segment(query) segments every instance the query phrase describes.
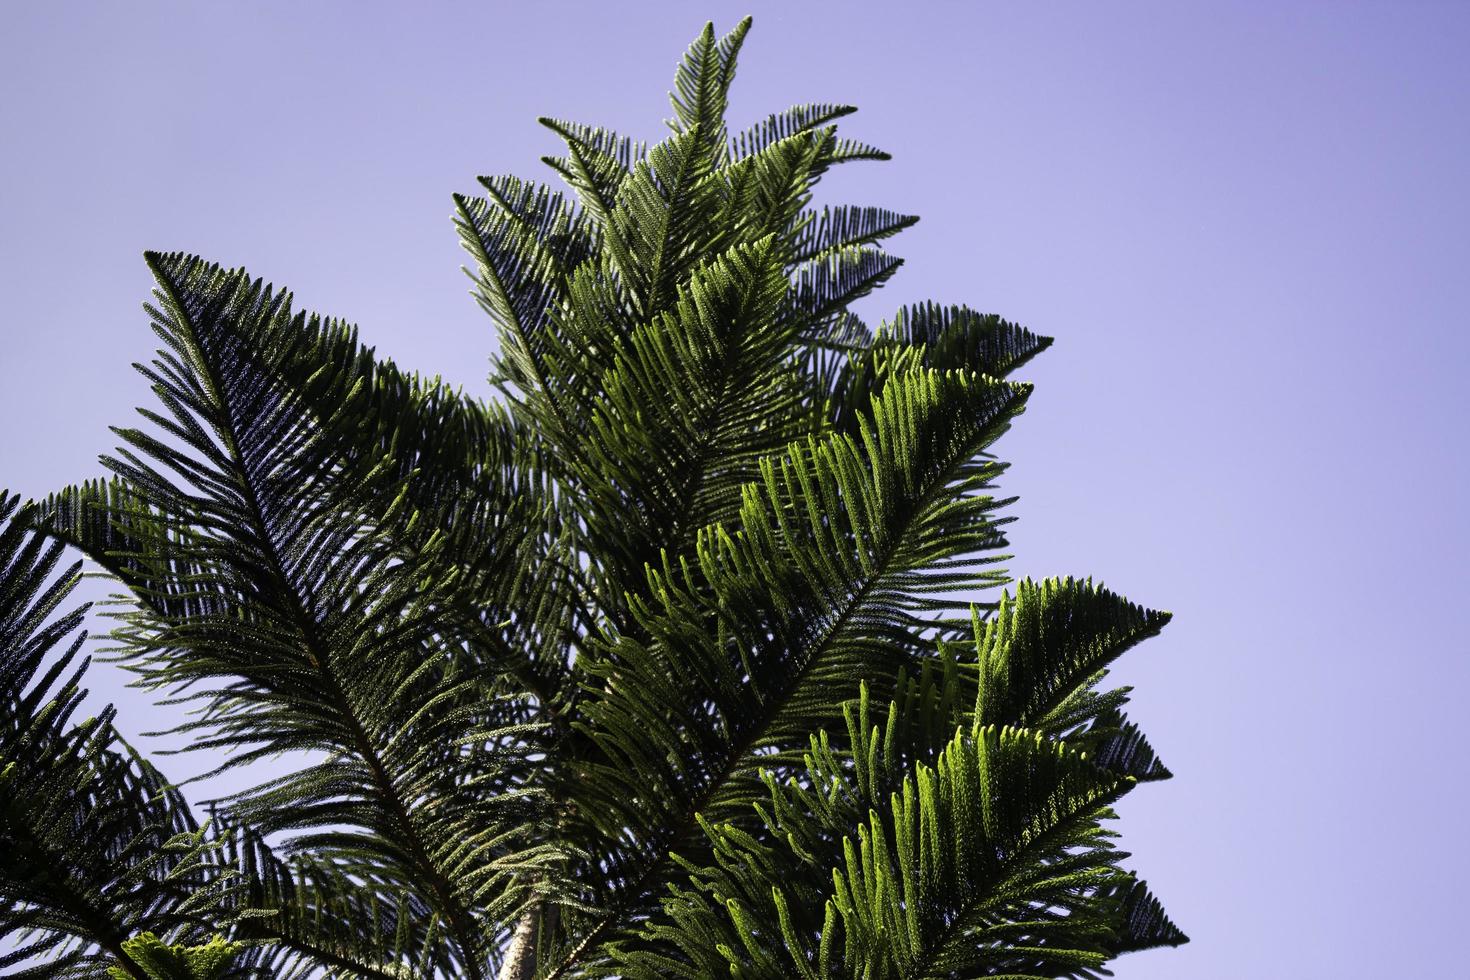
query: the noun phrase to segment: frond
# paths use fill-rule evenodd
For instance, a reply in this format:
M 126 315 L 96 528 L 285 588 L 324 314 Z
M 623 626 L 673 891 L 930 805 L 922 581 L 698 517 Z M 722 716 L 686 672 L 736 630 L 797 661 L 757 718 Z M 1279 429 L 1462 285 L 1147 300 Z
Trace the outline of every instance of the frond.
M 1103 708 L 1094 689 L 1114 660 L 1138 642 L 1157 634 L 1169 620 L 1169 613 L 1149 611 L 1091 583 L 1069 578 L 1019 582 L 1014 598 L 1004 595 L 996 615 L 976 629 L 982 679 L 975 713 L 977 724 L 1020 724 L 1060 736 L 1098 718 Z
M 433 532 L 404 552 L 413 535 L 385 534 L 369 508 L 397 500 L 386 516 L 409 505 L 400 466 L 435 450 L 414 451 L 415 432 L 377 433 L 384 387 L 364 378 L 351 336 L 290 311 L 288 298 L 245 276 L 183 256 L 152 256 L 160 287 L 154 327 L 166 345 L 147 374 L 166 412 L 143 412 L 157 431 L 119 430 L 128 445 L 107 462 L 129 488 L 79 500 L 69 513 L 79 544 L 116 572 L 141 600 L 118 633 L 127 662 L 151 687 L 184 689 L 205 710 L 178 730 L 193 736 L 192 750 L 221 752 L 223 769 L 286 752 L 322 752 L 320 760 L 230 801 L 234 811 L 263 832 L 287 832 L 334 824 L 350 831 L 299 833 L 294 846 L 336 856 L 365 878 L 412 890 L 443 915 L 457 966 L 473 977 L 489 957 L 495 921 L 482 919 L 474 899 L 490 882 L 505 883 L 514 873 L 510 827 L 534 825 L 513 764 L 535 739 L 521 706 L 492 695 L 473 650 L 484 631 L 460 616 L 454 595 L 465 570 L 443 553 L 450 536 Z M 479 526 L 481 548 L 525 534 L 513 511 Z M 389 464 L 376 452 L 345 453 L 344 445 L 392 444 L 399 434 L 401 450 Z M 117 555 L 115 528 L 127 533 L 132 554 Z M 312 363 L 309 386 L 298 385 L 303 361 Z M 414 806 L 420 798 L 439 801 L 431 811 Z M 122 511 L 85 512 L 122 501 Z
M 569 151 L 566 158 L 546 156 L 541 160 L 559 174 L 578 195 L 584 209 L 602 224 L 606 223 L 623 182 L 631 172 L 635 164 L 646 156 L 647 145 L 604 129 L 542 116 L 539 122 L 563 139 Z
M 593 835 L 586 848 L 602 855 L 598 875 L 615 885 L 603 902 L 614 911 L 590 930 L 595 937 L 648 897 L 674 871 L 672 859 L 694 846 L 695 814 L 718 821 L 745 813 L 761 770 L 800 750 L 809 735 L 835 718 L 861 678 L 883 679 L 914 658 L 935 618 L 962 605 L 941 593 L 986 585 L 995 578 L 972 554 L 999 546 L 994 498 L 982 495 L 1000 468 L 975 459 L 1021 409 L 1027 388 L 959 373 L 920 372 L 889 388 L 858 440 L 842 435 L 802 443 L 762 465 L 762 480 L 746 487 L 737 532 L 713 524 L 700 533 L 694 559 L 650 573 L 647 591 L 634 608 L 643 641 L 626 634 L 611 638 L 590 671 L 602 689 L 584 708 L 588 731 L 600 750 L 572 791 Z
M 875 207 L 830 206 L 823 208 L 820 214 L 807 224 L 798 238 L 793 259 L 798 262 L 812 261 L 828 254 L 836 254 L 858 246 L 871 245 L 897 234 L 918 222 L 918 217 Z
M 131 960 L 152 980 L 220 980 L 237 972 L 234 968 L 241 946 L 217 936 L 202 944 L 167 943 L 151 932 L 145 932 L 123 943 L 122 948 Z M 129 980 L 133 974 L 120 966 L 108 967 L 107 975 L 110 980 Z
M 1049 346 L 1053 340 L 991 314 L 982 314 L 962 305 L 943 306 L 931 302 L 913 305 L 900 310 L 891 323 L 885 323 L 879 332 L 884 341 L 923 349 L 923 364 L 940 369 L 964 369 L 999 377 L 1007 377 Z
M 508 177 L 481 179 L 489 192 L 487 199 L 455 195 L 456 221 L 464 247 L 474 258 L 479 271 L 470 274 L 476 285 L 475 297 L 497 325 L 500 351 L 494 377 L 529 393 L 544 383 L 542 362 L 549 339 L 546 335 L 549 314 L 563 296 L 570 273 L 595 253 L 595 239 L 583 212 L 574 209 L 546 187 Z
M 844 865 L 834 876 L 832 906 L 836 909 L 846 975 L 909 977 L 977 977 L 1005 975 L 1043 980 L 1101 966 L 1107 959 L 1112 910 L 1096 908 L 1090 892 L 1117 877 L 1109 845 L 1097 822 L 1128 784 L 1086 762 L 1084 757 L 1026 730 L 991 728 L 956 737 L 933 770 L 921 766 L 892 798 L 886 813 L 874 814 L 844 846 Z M 826 934 L 824 943 L 835 947 L 836 939 Z
M 77 660 L 85 634 L 77 634 L 85 607 L 58 614 L 78 577 L 79 566 L 56 570 L 62 548 L 30 530 L 35 517 L 6 493 L 0 495 L 0 778 L 0 934 L 17 942 L 0 960 L 17 977 L 83 978 L 122 962 L 138 975 L 122 946 L 140 930 L 154 930 L 204 942 L 212 930 L 199 928 L 218 882 L 203 858 L 206 842 L 182 794 L 117 736 L 110 707 L 93 719 L 72 720 L 86 692 L 78 686 L 87 662 Z
M 651 148 L 623 183 L 608 219 L 602 226 L 615 267 L 636 317 L 649 318 L 669 302 L 679 282 L 685 280 L 693 267 L 703 261 L 718 229 L 715 219 L 721 203 L 717 182 L 709 179 L 717 164 L 698 130 L 677 133 Z
M 943 370 L 966 370 L 1004 379 L 1050 345 L 1052 340 L 994 315 L 981 314 L 964 306 L 943 306 L 933 303 L 922 303 L 901 309 L 892 321 L 882 323 L 875 338 L 825 346 L 831 352 L 819 359 L 823 381 L 819 390 L 827 393 L 824 415 L 838 431 L 850 431 L 889 378 L 917 365 Z
M 715 227 L 723 231 L 723 237 L 715 239 L 714 249 L 728 247 L 726 242 L 753 241 L 774 235 L 791 244 L 786 246 L 788 267 L 802 261 L 793 253 L 799 246 L 797 236 L 811 226 L 814 217 L 807 209 L 815 185 L 828 167 L 835 137 L 831 129 L 794 135 L 720 168 L 711 177 L 723 198 L 721 210 L 715 220 Z
M 245 945 L 239 964 L 261 980 L 305 980 L 322 975 L 322 971 L 375 980 L 410 980 L 435 977 L 453 969 L 444 945 L 445 920 L 411 891 L 379 881 L 363 880 L 341 865 L 303 853 L 282 858 L 253 830 L 217 816 L 211 823 L 211 862 L 230 879 L 222 900 L 223 914 L 234 920 L 233 939 Z
M 649 950 L 618 955 L 628 978 L 712 976 L 836 978 L 1005 977 L 1025 978 L 1094 977 L 1117 941 L 1116 923 L 1133 879 L 1115 866 L 1118 856 L 1101 824 L 1130 782 L 1089 763 L 1082 754 L 1027 730 L 961 727 L 931 762 L 917 762 L 883 799 L 868 800 L 832 752 L 814 746 L 808 773 L 780 784 L 770 777 L 771 809 L 763 812 L 765 831 L 753 834 L 734 822 L 703 821 L 716 853 L 712 867 L 691 869 L 693 887 L 677 887 L 665 902 L 668 919 L 648 928 Z
M 879 287 L 895 274 L 903 260 L 866 246 L 849 246 L 825 253 L 803 264 L 797 269 L 790 298 L 788 317 L 798 318 L 815 329 L 829 320 L 843 315 L 849 306 Z
M 1143 881 L 1129 876 L 1099 890 L 1099 897 L 1115 904 L 1117 911 L 1114 917 L 1116 925 L 1115 936 L 1110 945 L 1112 953 L 1119 954 L 1166 946 L 1175 947 L 1188 942 L 1189 938 L 1168 917 L 1159 901 L 1149 890 Z
M 732 142 L 731 153 L 737 159 L 759 153 L 772 144 L 797 134 L 813 131 L 827 126 L 839 119 L 857 111 L 855 106 L 821 103 L 796 105 L 784 111 L 772 114 L 754 126 L 737 135 Z M 891 155 L 860 141 L 842 139 L 835 144 L 829 162 L 834 164 L 859 160 L 887 160 Z
M 699 132 L 703 139 L 715 145 L 719 154 L 714 161 L 716 165 L 721 164 L 725 142 L 724 121 L 728 103 L 728 93 L 734 74 L 738 53 L 752 23 L 752 18 L 746 17 L 724 37 L 716 40 L 713 23 L 708 23 L 686 53 L 677 69 L 670 101 L 675 114 L 669 125 L 676 133 Z
M 610 580 L 604 592 L 615 597 L 642 585 L 645 565 L 658 560 L 660 549 L 687 550 L 700 526 L 730 515 L 739 507 L 739 487 L 756 476 L 758 458 L 779 449 L 796 436 L 797 403 L 804 393 L 798 379 L 782 366 L 791 342 L 774 316 L 787 291 L 781 254 L 769 237 L 753 246 L 737 246 L 694 272 L 669 310 L 617 343 L 596 387 L 601 396 L 584 407 L 589 426 L 580 457 L 568 461 L 568 470 L 585 496 L 588 545 Z

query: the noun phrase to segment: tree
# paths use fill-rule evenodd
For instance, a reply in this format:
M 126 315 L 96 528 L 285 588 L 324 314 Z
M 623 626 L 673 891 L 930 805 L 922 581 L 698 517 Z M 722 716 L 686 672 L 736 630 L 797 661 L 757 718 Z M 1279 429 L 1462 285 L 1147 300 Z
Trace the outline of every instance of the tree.
M 1122 710 L 1128 690 L 1099 688 L 1112 660 L 1168 620 L 1081 579 L 1006 584 L 995 443 L 1031 392 L 1007 377 L 1051 342 L 1013 323 L 960 306 L 913 305 L 872 331 L 851 310 L 900 267 L 878 244 L 917 220 L 879 207 L 812 207 L 812 188 L 828 167 L 887 155 L 835 132 L 851 106 L 797 105 L 731 137 L 725 103 L 749 19 L 721 38 L 708 25 L 677 67 L 670 136 L 651 148 L 600 129 L 546 118 L 568 149 L 550 163 L 572 194 L 510 177 L 481 178 L 484 196 L 454 198 L 478 299 L 499 329 L 492 379 L 502 398 L 485 403 L 375 357 L 346 323 L 294 311 L 288 293 L 187 255 L 147 254 L 158 287 L 148 311 L 162 346 L 144 372 L 158 399 L 104 463 L 110 475 L 28 504 L 0 503 L 0 896 L 0 930 L 21 944 L 0 966 L 38 962 L 21 976 L 220 977 L 1098 977 L 1117 953 L 1186 941 L 1113 847 L 1112 804 L 1135 785 L 1170 775 Z M 290 752 L 299 766 L 199 811 L 115 730 L 112 711 L 79 723 L 82 609 L 59 614 L 80 566 L 57 571 L 63 547 L 75 547 L 126 588 L 113 646 L 142 687 L 196 707 L 177 733 L 230 770 Z

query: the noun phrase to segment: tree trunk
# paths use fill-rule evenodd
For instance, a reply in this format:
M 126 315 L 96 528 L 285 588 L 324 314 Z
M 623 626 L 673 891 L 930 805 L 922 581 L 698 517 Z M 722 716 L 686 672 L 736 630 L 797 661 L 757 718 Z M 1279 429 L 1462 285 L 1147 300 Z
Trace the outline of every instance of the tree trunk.
M 496 980 L 532 980 L 536 972 L 537 960 L 537 939 L 542 917 L 542 905 L 536 904 L 527 909 L 520 918 L 513 933 Z

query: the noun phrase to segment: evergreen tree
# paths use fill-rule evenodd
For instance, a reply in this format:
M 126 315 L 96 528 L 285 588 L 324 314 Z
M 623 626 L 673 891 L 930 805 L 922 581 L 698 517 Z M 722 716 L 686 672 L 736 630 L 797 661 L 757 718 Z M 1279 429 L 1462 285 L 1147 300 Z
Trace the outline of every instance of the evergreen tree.
M 103 461 L 110 475 L 28 504 L 0 503 L 0 930 L 18 945 L 0 964 L 31 977 L 697 978 L 1099 977 L 1116 954 L 1185 941 L 1115 849 L 1111 805 L 1135 785 L 1170 775 L 1123 712 L 1127 691 L 1099 687 L 1113 659 L 1168 620 L 1085 580 L 1006 583 L 995 442 L 1025 405 L 1030 386 L 1006 379 L 1050 340 L 965 306 L 914 305 L 871 330 L 850 309 L 900 267 L 879 245 L 917 219 L 876 207 L 811 206 L 812 188 L 828 167 L 886 156 L 835 131 L 848 105 L 797 105 L 732 136 L 724 111 L 747 20 L 722 38 L 707 26 L 677 67 L 670 136 L 651 148 L 590 126 L 546 118 L 567 152 L 548 161 L 571 193 L 507 176 L 482 178 L 483 195 L 454 198 L 477 297 L 499 331 L 491 378 L 502 397 L 486 403 L 377 359 L 346 323 L 295 311 L 288 293 L 186 254 L 147 254 L 158 288 L 147 310 L 162 347 L 143 371 L 158 400 Z M 231 770 L 291 752 L 300 765 L 199 811 L 113 728 L 113 711 L 79 722 L 82 611 L 60 612 L 79 568 L 57 569 L 70 545 L 124 586 L 114 651 L 143 687 L 197 709 L 175 733 Z

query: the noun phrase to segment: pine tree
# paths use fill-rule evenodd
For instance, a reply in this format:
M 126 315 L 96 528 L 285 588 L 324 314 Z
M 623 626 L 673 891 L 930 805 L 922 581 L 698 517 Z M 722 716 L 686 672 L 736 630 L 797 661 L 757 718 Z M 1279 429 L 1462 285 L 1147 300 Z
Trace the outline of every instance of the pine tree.
M 967 306 L 912 305 L 871 331 L 851 309 L 901 265 L 878 246 L 917 219 L 876 207 L 812 206 L 813 187 L 828 167 L 887 155 L 835 132 L 849 105 L 797 105 L 732 136 L 725 103 L 749 19 L 721 38 L 708 25 L 677 66 L 670 136 L 652 147 L 585 125 L 544 118 L 567 152 L 547 161 L 571 192 L 501 175 L 454 203 L 477 297 L 499 331 L 489 402 L 379 360 L 344 322 L 295 311 L 289 293 L 185 254 L 147 254 L 158 287 L 147 309 L 162 346 L 142 370 L 158 400 L 103 462 L 110 475 L 25 505 L 0 495 L 0 926 L 16 947 L 0 964 L 32 977 L 699 978 L 1099 977 L 1116 954 L 1186 941 L 1115 849 L 1112 804 L 1135 785 L 1170 775 L 1122 710 L 1128 690 L 1099 687 L 1113 659 L 1168 621 L 1086 580 L 1007 581 L 995 442 L 1025 405 L 1030 386 L 1006 379 L 1051 341 Z M 58 569 L 64 548 L 74 547 L 122 585 L 113 653 L 143 687 L 196 709 L 174 733 L 230 770 L 291 753 L 292 770 L 200 809 L 117 733 L 112 710 L 80 722 L 83 609 L 61 612 L 80 565 Z

